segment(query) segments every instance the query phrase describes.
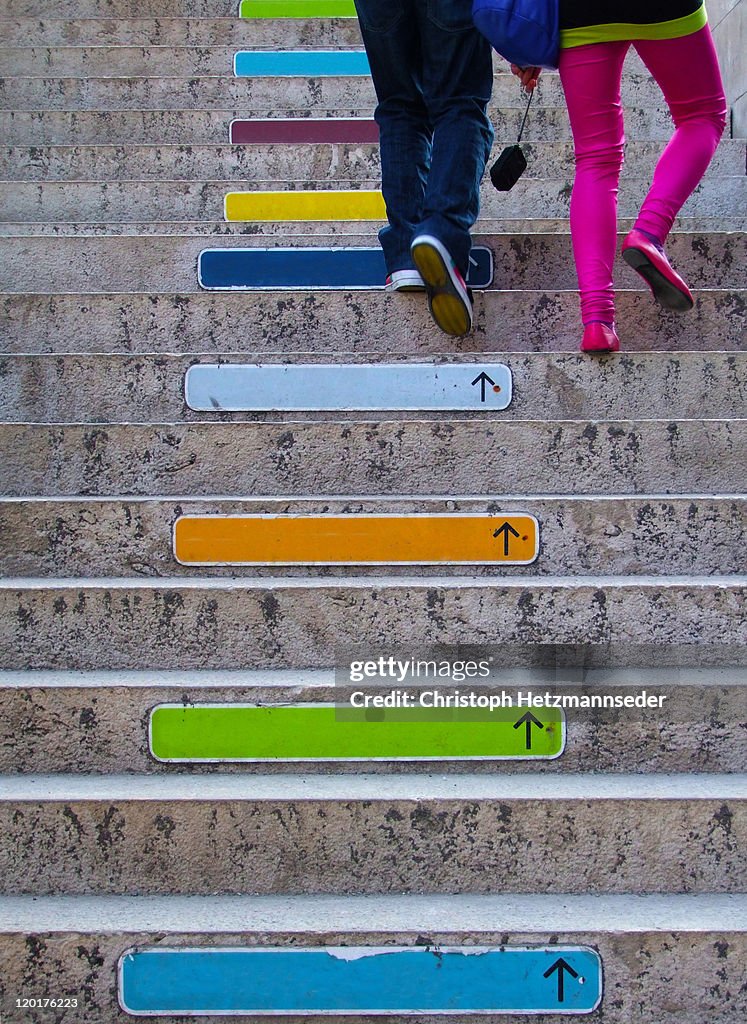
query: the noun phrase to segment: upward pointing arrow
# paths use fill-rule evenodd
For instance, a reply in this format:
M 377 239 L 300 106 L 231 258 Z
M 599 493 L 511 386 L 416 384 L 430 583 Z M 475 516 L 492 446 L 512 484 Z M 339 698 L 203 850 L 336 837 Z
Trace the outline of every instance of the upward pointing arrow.
M 531 712 L 527 712 L 514 724 L 513 728 L 518 730 L 523 723 L 526 727 L 526 737 L 525 741 L 527 750 L 531 750 L 531 733 L 532 725 L 535 725 L 544 730 L 544 724 L 537 719 Z
M 544 974 L 544 978 L 549 978 L 556 970 L 558 975 L 557 984 L 557 998 L 559 1003 L 564 1002 L 564 971 L 568 971 L 571 976 L 575 979 L 579 977 L 578 973 L 561 956 Z
M 503 534 L 504 536 L 504 549 L 503 551 L 504 557 L 508 557 L 509 551 L 509 533 L 518 538 L 521 534 L 514 529 L 508 521 L 506 521 L 494 532 L 493 537 L 496 538 Z
M 471 382 L 473 386 L 480 382 L 481 386 L 481 402 L 485 403 L 486 397 L 486 383 L 495 386 L 495 381 L 491 378 L 483 371 Z

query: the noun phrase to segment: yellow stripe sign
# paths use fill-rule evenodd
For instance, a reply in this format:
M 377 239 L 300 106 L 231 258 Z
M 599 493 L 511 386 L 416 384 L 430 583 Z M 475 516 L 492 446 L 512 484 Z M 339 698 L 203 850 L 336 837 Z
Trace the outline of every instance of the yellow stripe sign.
M 247 515 L 243 516 L 188 515 L 178 518 L 174 528 L 174 553 L 178 562 L 187 565 L 271 565 L 450 564 L 530 564 L 536 559 L 539 548 L 539 524 L 532 514 L 454 514 Z
M 386 209 L 381 192 L 377 190 L 351 190 L 341 191 L 320 190 L 316 191 L 244 192 L 229 193 L 225 197 L 225 220 L 231 222 L 246 221 L 255 222 L 314 221 L 349 221 L 366 220 L 381 221 L 386 220 Z

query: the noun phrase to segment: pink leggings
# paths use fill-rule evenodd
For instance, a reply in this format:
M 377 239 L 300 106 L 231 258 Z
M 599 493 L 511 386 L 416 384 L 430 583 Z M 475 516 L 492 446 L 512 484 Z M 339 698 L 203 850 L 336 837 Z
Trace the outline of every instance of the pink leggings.
M 559 70 L 567 104 L 574 141 L 576 172 L 570 207 L 570 225 L 581 298 L 581 315 L 584 325 L 594 320 L 614 322 L 613 263 L 616 249 L 618 180 L 623 161 L 624 131 L 620 87 L 623 63 L 631 42 L 617 41 L 583 45 L 561 50 Z M 675 132 L 659 159 L 650 189 L 634 225 L 664 242 L 680 209 L 699 183 L 717 147 L 726 123 L 726 104 L 718 61 L 708 25 L 690 35 L 672 40 L 636 41 L 632 43 L 664 94 L 675 125 Z

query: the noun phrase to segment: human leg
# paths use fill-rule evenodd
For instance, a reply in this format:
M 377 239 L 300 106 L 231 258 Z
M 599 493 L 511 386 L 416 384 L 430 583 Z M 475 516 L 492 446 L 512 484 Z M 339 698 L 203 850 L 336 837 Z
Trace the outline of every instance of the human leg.
M 620 90 L 623 63 L 629 44 L 623 41 L 598 43 L 563 49 L 560 56 L 559 70 L 568 109 L 574 143 L 576 170 L 570 206 L 571 237 L 579 284 L 582 322 L 587 325 L 595 321 L 613 325 L 615 312 L 612 273 L 616 247 L 618 182 L 623 160 L 624 130 Z
M 378 101 L 375 118 L 379 126 L 382 182 L 382 190 L 387 210 L 388 224 L 379 232 L 388 274 L 414 267 L 409 247 L 415 227 L 422 218 L 425 189 L 430 165 L 431 129 L 419 82 L 421 59 L 420 37 L 413 4 L 407 0 L 394 4 L 384 0 L 356 0 L 356 8 Z
M 656 167 L 651 188 L 644 201 L 634 227 L 623 243 L 622 251 L 623 259 L 647 281 L 656 300 L 663 308 L 683 313 L 694 306 L 693 297 L 686 283 L 670 264 L 663 247 L 676 216 L 701 179 L 717 147 L 726 123 L 726 104 L 716 52 L 708 25 L 688 36 L 669 40 L 639 41 L 634 44 L 642 59 L 661 88 L 675 123 L 675 130 Z
M 691 35 L 675 39 L 638 41 L 634 46 L 661 89 L 674 121 L 675 131 L 657 163 L 651 188 L 642 205 L 634 227 L 651 235 L 660 243 L 664 243 L 677 214 L 703 177 L 717 147 L 726 123 L 727 108 L 718 60 L 708 24 L 707 25 Z
M 492 90 L 493 77 L 491 47 L 474 27 L 471 16 L 471 0 L 416 0 L 417 17 L 422 45 L 422 92 L 433 134 L 431 161 L 424 197 L 422 216 L 415 233 L 437 238 L 449 252 L 460 275 L 466 277 L 471 244 L 470 230 L 479 213 L 479 189 L 492 144 L 493 130 L 487 115 L 487 106 Z

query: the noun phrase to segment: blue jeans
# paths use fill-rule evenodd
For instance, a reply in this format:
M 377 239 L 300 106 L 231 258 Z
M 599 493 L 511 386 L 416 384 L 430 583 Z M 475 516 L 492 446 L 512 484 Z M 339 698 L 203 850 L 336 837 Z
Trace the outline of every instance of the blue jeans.
M 466 277 L 471 241 L 469 232 L 479 213 L 479 186 L 492 145 L 493 131 L 486 112 L 493 80 L 490 44 L 472 27 L 471 0 L 355 0 L 378 101 L 375 118 L 379 126 L 383 192 L 389 224 L 378 233 L 389 272 L 413 267 L 409 246 L 415 234 L 428 233 L 438 238 L 450 252 L 462 275 Z

